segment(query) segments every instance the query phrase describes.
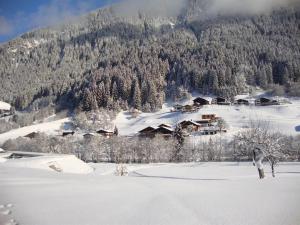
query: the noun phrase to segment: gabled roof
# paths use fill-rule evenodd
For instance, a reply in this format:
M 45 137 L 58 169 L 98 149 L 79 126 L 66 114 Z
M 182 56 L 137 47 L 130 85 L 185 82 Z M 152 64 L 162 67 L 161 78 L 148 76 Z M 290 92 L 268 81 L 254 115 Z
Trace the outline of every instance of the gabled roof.
M 161 124 L 157 127 L 162 127 L 171 128 L 173 127 L 169 124 L 163 124 L 165 123 Z
M 161 133 L 159 132 L 163 133 L 167 133 L 172 134 L 174 132 L 173 129 L 165 127 L 160 127 L 156 129 L 150 132 L 153 133 Z
M 155 127 L 149 126 L 139 131 L 139 133 L 146 133 L 151 132 L 157 129 L 157 127 Z
M 190 120 L 185 120 L 179 123 L 182 125 L 183 124 L 188 124 L 197 126 L 201 126 L 202 125 L 194 121 Z
M 113 131 L 105 130 L 103 129 L 101 129 L 97 131 L 97 133 L 101 134 L 105 133 L 103 134 L 109 134 L 113 133 Z

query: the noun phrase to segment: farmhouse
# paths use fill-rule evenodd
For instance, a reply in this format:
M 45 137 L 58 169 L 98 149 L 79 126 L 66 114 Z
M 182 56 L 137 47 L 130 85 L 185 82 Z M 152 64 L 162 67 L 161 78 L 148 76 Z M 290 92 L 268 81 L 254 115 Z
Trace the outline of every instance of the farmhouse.
M 237 99 L 235 103 L 235 104 L 240 105 L 250 105 L 250 102 L 248 100 L 244 99 Z
M 199 130 L 201 126 L 201 124 L 199 124 L 196 122 L 190 120 L 188 121 L 184 121 L 180 122 L 180 126 L 181 126 L 183 130 L 187 130 L 191 129 L 191 132 L 198 131 L 199 131 Z
M 157 127 L 161 127 L 172 128 L 172 126 L 168 124 L 161 124 Z
M 32 132 L 24 136 L 26 138 L 33 139 L 37 137 L 38 136 L 38 132 Z
M 208 99 L 199 97 L 193 100 L 195 106 L 209 105 L 210 103 L 210 101 Z
M 174 105 L 173 108 L 174 110 L 172 111 L 181 111 L 182 110 L 184 106 L 177 104 L 178 105 Z
M 157 129 L 157 128 L 150 126 L 148 127 L 147 127 L 137 133 L 139 133 L 139 136 L 144 137 L 154 137 L 154 133 L 151 133 Z
M 84 139 L 89 140 L 95 137 L 95 134 L 93 133 L 87 133 L 83 135 Z
M 212 104 L 223 105 L 230 105 L 230 103 L 226 98 L 220 97 L 216 97 L 218 98 L 214 98 L 212 102 Z
M 181 111 L 184 113 L 191 112 L 196 112 L 197 110 L 197 108 L 193 105 L 185 105 L 182 109 Z
M 216 114 L 203 114 L 202 116 L 202 120 L 210 120 L 212 122 L 217 120 L 218 119 L 220 118 L 216 117 Z
M 114 136 L 114 132 L 102 129 L 99 130 L 95 133 L 102 135 L 101 136 L 109 138 L 113 136 Z
M 202 132 L 202 135 L 215 135 L 219 132 L 218 131 L 217 129 L 206 129 L 202 130 L 201 134 Z
M 276 105 L 280 105 L 280 102 L 278 100 L 270 98 L 263 97 L 255 100 L 255 105 L 259 106 L 263 106 Z
M 201 125 L 201 127 L 207 127 L 212 126 L 211 121 L 210 119 L 203 119 L 201 120 L 197 120 L 196 123 Z
M 160 127 L 151 132 L 152 133 L 155 135 L 161 135 L 165 137 L 170 137 L 172 136 L 174 132 L 173 129 L 165 127 Z
M 63 137 L 73 135 L 76 133 L 73 131 L 63 131 L 62 135 Z

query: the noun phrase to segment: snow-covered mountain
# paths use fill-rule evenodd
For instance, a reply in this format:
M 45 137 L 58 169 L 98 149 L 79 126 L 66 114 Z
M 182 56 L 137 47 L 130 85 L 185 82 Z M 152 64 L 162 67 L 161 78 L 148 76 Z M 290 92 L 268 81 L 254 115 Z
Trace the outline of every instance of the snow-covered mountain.
M 0 46 L 0 99 L 12 104 L 18 109 L 23 109 L 34 102 L 43 101 L 53 102 L 64 107 L 79 107 L 89 110 L 97 106 L 113 109 L 125 109 L 130 106 L 148 111 L 159 110 L 167 98 L 175 99 L 190 91 L 198 91 L 205 94 L 212 93 L 228 96 L 232 96 L 243 92 L 248 85 L 259 85 L 266 88 L 269 84 L 285 85 L 288 93 L 294 95 L 299 83 L 300 47 L 299 38 L 299 10 L 297 6 L 276 3 L 273 7 L 266 6 L 265 1 L 255 1 L 255 8 L 247 7 L 252 1 L 246 1 L 244 5 L 238 4 L 238 1 L 223 1 L 187 0 L 143 1 L 129 0 L 129 1 L 94 11 L 87 15 L 52 27 L 35 30 Z M 235 6 L 240 10 L 229 10 L 228 5 Z

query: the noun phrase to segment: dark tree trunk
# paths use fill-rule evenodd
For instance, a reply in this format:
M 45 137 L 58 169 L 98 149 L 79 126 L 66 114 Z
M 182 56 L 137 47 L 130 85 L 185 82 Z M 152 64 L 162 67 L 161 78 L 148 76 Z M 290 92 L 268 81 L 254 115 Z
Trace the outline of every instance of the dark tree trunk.
M 264 171 L 261 167 L 261 169 L 258 168 L 259 178 L 262 179 L 265 177 Z
M 272 161 L 271 165 L 272 175 L 274 178 L 275 176 L 274 163 Z

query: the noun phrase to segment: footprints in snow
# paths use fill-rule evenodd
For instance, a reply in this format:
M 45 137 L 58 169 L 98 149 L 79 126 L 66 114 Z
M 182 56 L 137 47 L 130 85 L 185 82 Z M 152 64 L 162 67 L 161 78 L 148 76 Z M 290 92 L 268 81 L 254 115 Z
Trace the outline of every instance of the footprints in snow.
M 13 207 L 13 204 L 9 203 L 5 205 L 4 204 L 0 204 L 0 223 L 4 225 L 18 225 L 18 224 L 15 219 L 11 218 L 10 217 L 10 216 L 12 212 L 11 208 Z

